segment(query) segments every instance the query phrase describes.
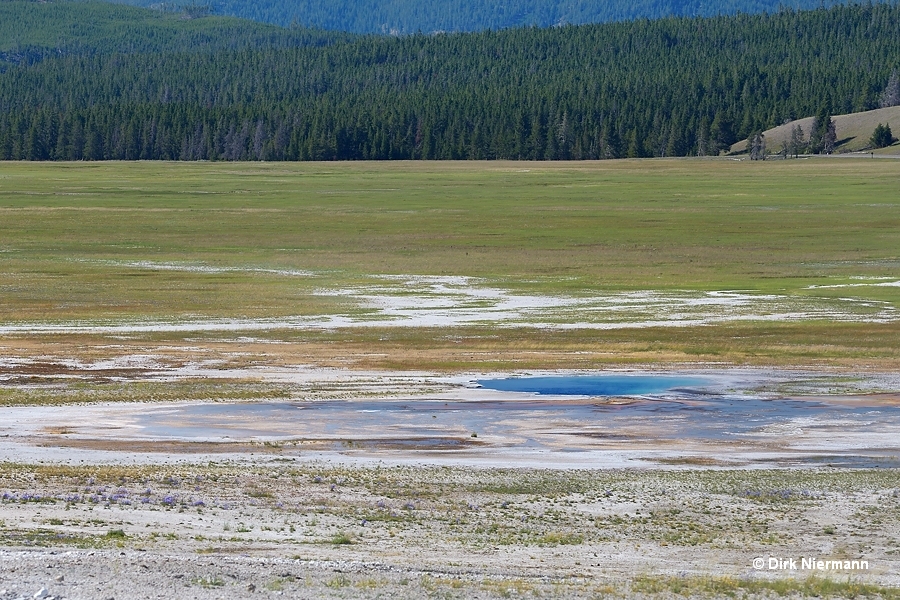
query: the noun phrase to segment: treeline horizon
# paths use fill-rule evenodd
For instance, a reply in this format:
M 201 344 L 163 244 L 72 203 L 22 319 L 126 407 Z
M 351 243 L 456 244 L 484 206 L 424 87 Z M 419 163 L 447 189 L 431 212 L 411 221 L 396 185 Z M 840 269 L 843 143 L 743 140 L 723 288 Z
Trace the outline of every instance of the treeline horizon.
M 15 64 L 33 64 L 48 58 L 77 55 L 191 52 L 210 52 L 251 48 L 286 48 L 323 45 L 355 39 L 359 36 L 343 32 L 304 28 L 284 28 L 231 17 L 217 17 L 189 18 L 185 11 L 167 12 L 92 0 L 61 0 L 48 2 L 32 0 L 0 0 L 0 73 Z
M 892 72 L 900 66 L 900 7 L 878 4 L 771 14 L 696 19 L 680 18 L 599 25 L 424 36 L 358 36 L 289 47 L 244 47 L 233 49 L 75 53 L 10 64 L 0 76 L 0 160 L 315 160 L 478 159 L 550 160 L 712 155 L 755 132 L 823 111 L 836 115 L 876 108 Z
M 481 0 L 324 0 L 204 0 L 190 3 L 153 0 L 116 0 L 134 5 L 179 11 L 185 4 L 208 10 L 214 14 L 231 16 L 288 27 L 292 25 L 336 31 L 370 34 L 408 35 L 417 33 L 494 31 L 511 28 L 592 24 L 673 17 L 708 17 L 737 14 L 753 14 L 786 10 L 808 10 L 842 4 L 845 0 L 682 0 L 495 0 L 488 2 Z

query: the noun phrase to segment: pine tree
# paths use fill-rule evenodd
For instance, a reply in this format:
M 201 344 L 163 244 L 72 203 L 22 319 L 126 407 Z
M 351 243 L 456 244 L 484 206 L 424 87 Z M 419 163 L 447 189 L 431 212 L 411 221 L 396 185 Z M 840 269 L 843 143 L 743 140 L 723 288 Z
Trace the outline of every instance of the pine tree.
M 837 138 L 836 133 L 836 127 L 829 111 L 823 107 L 816 116 L 813 122 L 810 133 L 809 142 L 809 151 L 813 153 L 822 154 L 831 154 L 834 150 Z
M 878 124 L 873 133 L 870 139 L 870 144 L 875 148 L 883 148 L 891 145 L 894 141 L 893 135 L 889 124 L 886 125 Z
M 615 125 L 607 121 L 603 126 L 601 130 L 600 139 L 599 158 L 606 159 L 613 159 L 621 157 L 621 141 L 618 135 Z
M 707 156 L 709 152 L 710 137 L 709 124 L 707 117 L 703 116 L 700 122 L 700 125 L 697 134 L 697 156 Z
M 639 158 L 643 156 L 643 151 L 641 147 L 640 138 L 636 129 L 630 131 L 628 147 L 625 154 L 626 158 Z
M 729 150 L 736 141 L 731 121 L 726 117 L 722 111 L 717 111 L 710 127 L 710 154 L 717 155 L 723 150 Z
M 766 151 L 765 136 L 759 131 L 752 133 L 748 139 L 747 150 L 751 160 L 765 160 L 766 156 Z
M 799 156 L 800 153 L 806 150 L 807 142 L 802 127 L 798 124 L 791 129 L 791 137 L 789 147 L 789 151 L 795 158 Z
M 897 70 L 894 70 L 891 75 L 887 84 L 880 98 L 880 107 L 885 108 L 900 105 L 900 77 L 898 74 Z

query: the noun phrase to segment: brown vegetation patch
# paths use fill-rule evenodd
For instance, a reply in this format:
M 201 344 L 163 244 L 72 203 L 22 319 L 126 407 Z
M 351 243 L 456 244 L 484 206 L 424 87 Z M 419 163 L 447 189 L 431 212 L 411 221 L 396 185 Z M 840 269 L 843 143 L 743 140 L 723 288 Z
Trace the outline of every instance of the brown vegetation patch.
M 485 446 L 484 442 L 474 438 L 452 437 L 424 437 L 373 439 L 321 439 L 254 442 L 224 442 L 169 440 L 133 440 L 59 437 L 75 432 L 67 427 L 47 427 L 44 432 L 58 437 L 42 437 L 36 443 L 43 447 L 67 447 L 83 449 L 109 451 L 125 451 L 139 453 L 203 454 L 242 453 L 289 453 L 300 453 L 304 451 L 358 450 L 450 451 Z
M 51 426 L 43 428 L 42 432 L 52 435 L 67 435 L 75 433 L 75 431 L 73 428 L 65 426 Z
M 711 457 L 691 456 L 682 456 L 680 457 L 672 457 L 655 459 L 655 462 L 667 465 L 680 465 L 691 466 L 714 467 L 718 466 L 725 467 L 734 467 L 739 465 L 734 462 L 725 461 Z
M 37 445 L 44 447 L 66 447 L 93 450 L 110 451 L 124 451 L 142 453 L 199 454 L 242 453 L 280 453 L 282 448 L 277 445 L 256 444 L 241 442 L 191 442 L 176 440 L 156 440 L 152 441 L 109 439 L 94 439 L 51 437 L 40 439 Z

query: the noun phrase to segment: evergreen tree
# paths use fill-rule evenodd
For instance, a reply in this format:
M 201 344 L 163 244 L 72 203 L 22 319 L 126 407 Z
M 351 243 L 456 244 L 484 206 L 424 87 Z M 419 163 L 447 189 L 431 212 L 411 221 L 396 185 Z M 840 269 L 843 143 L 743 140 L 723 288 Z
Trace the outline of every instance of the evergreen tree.
M 875 148 L 883 148 L 891 145 L 894 141 L 893 135 L 889 124 L 886 125 L 878 124 L 873 133 L 870 139 L 870 144 Z
M 833 154 L 837 141 L 836 126 L 835 122 L 830 115 L 823 121 L 824 129 L 822 136 L 822 153 L 827 154 Z
M 789 144 L 789 153 L 793 155 L 796 159 L 801 152 L 805 152 L 807 148 L 807 142 L 802 127 L 798 124 L 791 129 L 791 136 Z
M 748 138 L 747 151 L 751 160 L 765 160 L 766 156 L 766 149 L 765 136 L 759 131 L 752 133 Z
M 811 127 L 808 146 L 810 152 L 820 154 L 832 154 L 837 140 L 835 123 L 829 111 L 823 107 L 816 116 Z
M 718 155 L 722 151 L 728 151 L 737 140 L 733 130 L 732 123 L 724 114 L 721 110 L 716 112 L 715 116 L 710 127 L 710 147 L 712 155 Z
M 709 123 L 707 117 L 704 115 L 701 119 L 699 128 L 697 134 L 697 156 L 707 156 L 710 152 L 710 132 Z
M 896 69 L 892 72 L 888 82 L 880 98 L 880 107 L 884 108 L 896 106 L 900 105 L 900 78 Z

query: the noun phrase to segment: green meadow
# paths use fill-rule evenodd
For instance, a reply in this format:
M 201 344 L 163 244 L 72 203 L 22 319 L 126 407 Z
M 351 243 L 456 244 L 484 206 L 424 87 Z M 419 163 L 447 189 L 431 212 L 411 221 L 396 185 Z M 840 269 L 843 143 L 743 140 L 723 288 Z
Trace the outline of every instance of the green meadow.
M 470 276 L 516 293 L 581 297 L 632 291 L 698 291 L 734 290 L 818 301 L 870 300 L 892 309 L 900 299 L 900 287 L 876 284 L 900 280 L 900 162 L 887 160 L 803 160 L 764 162 L 682 159 L 559 163 L 464 162 L 314 163 L 0 163 L 0 325 L 184 318 L 255 318 L 346 313 L 359 309 L 348 298 L 318 292 L 368 284 L 379 275 Z M 500 355 L 504 347 L 575 350 L 605 344 L 627 353 L 649 348 L 662 361 L 670 350 L 677 355 L 780 362 L 871 360 L 884 365 L 898 361 L 899 329 L 895 323 L 833 323 L 821 319 L 788 323 L 745 322 L 695 327 L 551 333 L 511 329 L 485 336 L 490 327 L 461 332 Z M 379 331 L 290 333 L 324 344 L 372 344 L 385 338 Z M 405 348 L 438 348 L 447 332 L 425 329 L 395 334 Z

